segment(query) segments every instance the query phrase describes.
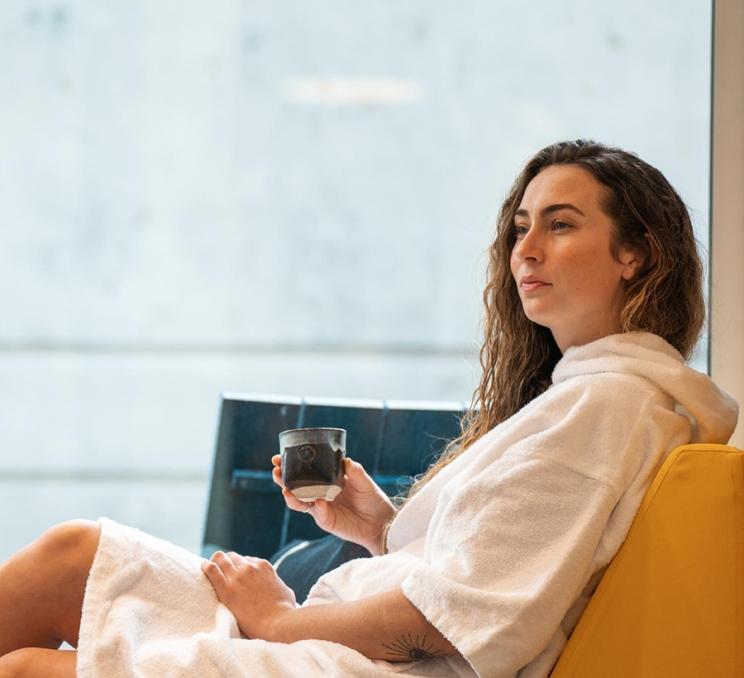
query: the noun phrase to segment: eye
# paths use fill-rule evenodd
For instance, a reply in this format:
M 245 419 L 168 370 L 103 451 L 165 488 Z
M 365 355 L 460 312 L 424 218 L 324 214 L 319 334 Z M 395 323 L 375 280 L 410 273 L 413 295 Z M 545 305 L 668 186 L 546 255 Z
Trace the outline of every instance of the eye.
M 560 220 L 555 220 L 552 224 L 553 228 L 556 230 L 566 230 L 572 228 L 572 225 Z
M 517 239 L 520 237 L 525 235 L 529 229 L 525 226 L 515 224 L 513 230 L 514 234 Z

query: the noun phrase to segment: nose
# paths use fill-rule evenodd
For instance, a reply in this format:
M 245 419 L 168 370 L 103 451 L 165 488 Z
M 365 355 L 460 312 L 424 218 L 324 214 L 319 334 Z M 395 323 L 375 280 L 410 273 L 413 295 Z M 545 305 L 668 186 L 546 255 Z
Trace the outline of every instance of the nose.
M 528 261 L 539 262 L 544 259 L 544 251 L 539 232 L 537 228 L 531 227 L 523 237 L 515 243 L 513 250 L 513 254 L 519 261 Z

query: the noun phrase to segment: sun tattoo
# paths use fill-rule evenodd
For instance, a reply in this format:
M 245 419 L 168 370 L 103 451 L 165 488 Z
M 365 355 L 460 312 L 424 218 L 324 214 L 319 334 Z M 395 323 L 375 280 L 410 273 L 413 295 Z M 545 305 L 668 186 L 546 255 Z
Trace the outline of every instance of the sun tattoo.
M 394 657 L 412 660 L 431 658 L 437 656 L 434 650 L 434 645 L 424 636 L 405 634 L 395 640 L 391 645 L 382 644 Z

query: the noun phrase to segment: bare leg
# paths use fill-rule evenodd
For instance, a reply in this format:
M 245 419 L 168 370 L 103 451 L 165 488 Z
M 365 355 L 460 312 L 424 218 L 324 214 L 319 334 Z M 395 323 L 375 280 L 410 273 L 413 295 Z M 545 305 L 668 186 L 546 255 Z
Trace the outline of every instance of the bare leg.
M 57 648 L 63 640 L 77 647 L 83 598 L 88 575 L 100 539 L 100 525 L 92 521 L 77 520 L 66 522 L 49 529 L 34 542 L 17 553 L 0 566 L 0 656 L 22 648 Z
M 73 651 L 65 651 L 36 648 L 25 648 L 7 654 L 0 658 L 0 678 L 75 678 L 77 653 Z

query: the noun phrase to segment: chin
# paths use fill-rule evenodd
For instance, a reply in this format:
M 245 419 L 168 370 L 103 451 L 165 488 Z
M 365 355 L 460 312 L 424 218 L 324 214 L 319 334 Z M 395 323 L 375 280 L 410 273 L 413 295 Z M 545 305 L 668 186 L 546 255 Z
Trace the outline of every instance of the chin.
M 544 314 L 534 313 L 528 313 L 525 309 L 525 317 L 533 323 L 540 326 L 550 329 L 549 319 L 545 318 Z

